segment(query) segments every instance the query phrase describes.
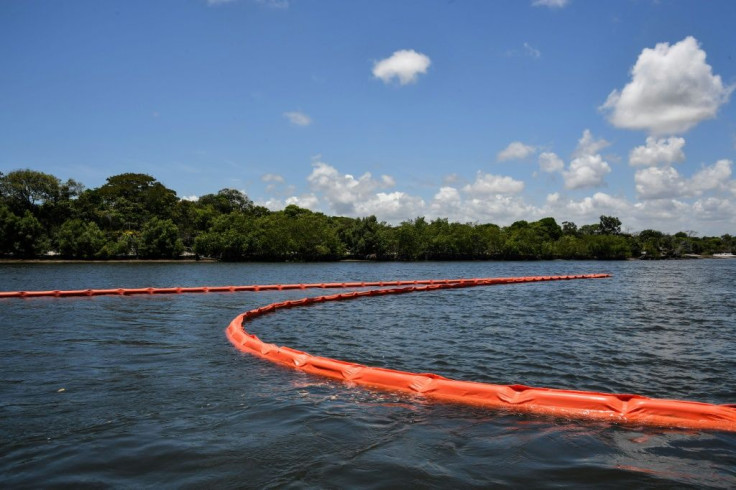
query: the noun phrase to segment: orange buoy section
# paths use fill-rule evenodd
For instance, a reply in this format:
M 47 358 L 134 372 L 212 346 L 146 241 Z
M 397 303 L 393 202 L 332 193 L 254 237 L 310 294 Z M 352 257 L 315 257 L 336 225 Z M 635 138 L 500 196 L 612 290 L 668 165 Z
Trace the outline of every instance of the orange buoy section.
M 555 276 L 528 278 L 474 279 L 415 280 L 362 282 L 283 284 L 230 286 L 199 287 L 139 288 L 94 289 L 72 290 L 24 291 L 0 291 L 0 298 L 66 297 L 113 295 L 181 294 L 186 293 L 197 293 L 279 291 L 301 289 L 326 289 L 401 286 L 436 285 L 462 285 L 466 286 L 481 285 L 480 280 L 484 285 L 517 282 L 528 282 L 532 279 L 537 281 L 559 279 L 596 278 L 610 277 L 604 273 L 595 275 L 577 276 Z
M 248 311 L 233 319 L 225 332 L 233 345 L 240 350 L 297 370 L 369 387 L 417 394 L 436 400 L 559 417 L 607 421 L 617 423 L 679 428 L 736 431 L 736 405 L 718 405 L 696 402 L 648 398 L 640 395 L 614 394 L 530 387 L 521 385 L 500 385 L 454 380 L 430 373 L 416 373 L 373 367 L 317 356 L 301 351 L 264 342 L 243 329 L 243 323 L 264 314 L 281 309 L 310 305 L 321 302 L 346 300 L 383 295 L 487 285 L 556 280 L 610 277 L 600 274 L 596 275 L 479 279 L 442 282 L 437 280 L 433 284 L 389 289 L 378 289 L 307 298 L 274 303 Z
M 326 302 L 443 289 L 518 283 L 611 277 L 606 274 L 467 279 L 300 284 L 170 288 L 104 289 L 0 292 L 0 298 L 67 297 L 109 295 L 162 294 L 289 290 L 315 288 L 380 288 L 277 302 L 245 312 L 233 319 L 226 330 L 227 337 L 237 349 L 294 369 L 368 387 L 417 394 L 435 400 L 551 416 L 663 427 L 736 431 L 736 405 L 718 405 L 696 402 L 648 398 L 640 395 L 614 394 L 530 387 L 521 385 L 500 385 L 454 380 L 430 373 L 416 373 L 373 367 L 317 356 L 287 347 L 266 343 L 243 329 L 244 322 L 277 310 Z

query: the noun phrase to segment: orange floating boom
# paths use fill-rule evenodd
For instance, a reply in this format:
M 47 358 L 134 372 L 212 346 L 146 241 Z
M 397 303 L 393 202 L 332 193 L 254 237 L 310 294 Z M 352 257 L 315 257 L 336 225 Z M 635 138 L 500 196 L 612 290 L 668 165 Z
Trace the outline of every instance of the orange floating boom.
M 505 410 L 566 418 L 605 421 L 614 423 L 676 428 L 736 431 L 736 405 L 719 405 L 687 401 L 648 398 L 640 395 L 614 394 L 532 387 L 521 385 L 502 385 L 454 380 L 430 373 L 416 373 L 373 367 L 317 356 L 287 347 L 266 343 L 244 330 L 243 323 L 264 314 L 280 309 L 304 306 L 322 302 L 355 299 L 365 297 L 484 285 L 555 280 L 610 277 L 606 275 L 585 275 L 581 276 L 552 276 L 474 280 L 390 289 L 378 289 L 272 303 L 246 312 L 233 319 L 226 331 L 227 337 L 235 347 L 242 351 L 297 370 L 372 388 L 417 394 L 434 400 L 473 405 Z
M 95 289 L 73 290 L 23 291 L 0 291 L 0 298 L 64 297 L 112 295 L 173 294 L 194 293 L 260 291 L 276 291 L 302 289 L 316 289 L 358 288 L 371 287 L 434 285 L 445 285 L 460 284 L 468 286 L 484 284 L 490 284 L 490 280 L 499 283 L 515 282 L 515 278 L 503 278 L 497 279 L 486 278 L 482 279 L 441 279 L 419 280 L 389 281 L 357 282 L 326 283 L 287 284 L 198 287 L 135 288 Z M 539 281 L 583 278 L 583 276 L 541 276 L 534 279 Z M 602 277 L 609 277 L 605 274 L 586 275 L 585 278 Z
M 246 312 L 233 319 L 226 330 L 227 337 L 237 349 L 294 369 L 372 388 L 418 394 L 434 400 L 474 405 L 498 409 L 576 419 L 603 420 L 616 423 L 678 428 L 736 431 L 736 405 L 718 405 L 687 401 L 655 399 L 637 395 L 603 393 L 531 387 L 520 385 L 501 385 L 453 380 L 432 373 L 415 373 L 367 366 L 313 355 L 287 347 L 266 343 L 243 329 L 243 322 L 273 311 L 324 302 L 443 289 L 531 282 L 602 278 L 611 277 L 607 274 L 498 278 L 360 282 L 197 287 L 31 291 L 0 292 L 0 298 L 70 297 L 81 296 L 202 293 L 287 290 L 321 288 L 356 288 L 398 286 L 388 289 L 372 289 L 272 303 Z

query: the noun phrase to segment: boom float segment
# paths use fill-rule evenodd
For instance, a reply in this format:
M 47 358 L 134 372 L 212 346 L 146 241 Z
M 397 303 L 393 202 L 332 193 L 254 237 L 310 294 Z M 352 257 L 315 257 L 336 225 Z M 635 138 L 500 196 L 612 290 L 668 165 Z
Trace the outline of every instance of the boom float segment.
M 386 289 L 375 289 L 273 303 L 244 313 L 233 319 L 226 330 L 227 337 L 237 349 L 293 369 L 371 388 L 416 394 L 440 401 L 473 405 L 513 411 L 567 418 L 605 421 L 614 423 L 690 429 L 736 431 L 736 405 L 718 405 L 687 401 L 656 399 L 637 395 L 604 393 L 532 387 L 521 385 L 500 385 L 454 380 L 430 373 L 415 373 L 368 366 L 314 355 L 287 347 L 266 343 L 244 329 L 243 324 L 259 316 L 279 310 L 330 301 L 350 300 L 359 298 L 442 289 L 527 282 L 610 277 L 606 275 L 583 275 L 579 276 L 553 276 L 470 280 Z
M 238 286 L 114 289 L 102 289 L 0 292 L 0 298 L 71 297 L 109 295 L 174 294 L 308 289 L 353 288 L 384 288 L 334 294 L 273 303 L 245 312 L 233 319 L 226 330 L 227 339 L 238 349 L 281 365 L 305 372 L 372 388 L 411 393 L 442 401 L 559 417 L 676 428 L 736 431 L 736 405 L 718 405 L 696 402 L 648 398 L 640 395 L 614 394 L 532 387 L 521 385 L 498 385 L 449 379 L 432 373 L 416 373 L 373 367 L 317 356 L 287 347 L 264 342 L 243 328 L 244 322 L 281 309 L 312 305 L 318 303 L 433 290 L 530 282 L 606 278 L 608 274 L 465 279 L 331 283 L 254 285 Z
M 202 287 L 134 288 L 65 290 L 33 291 L 0 291 L 0 298 L 66 297 L 113 295 L 179 294 L 192 293 L 241 292 L 276 291 L 302 289 L 327 289 L 402 286 L 439 285 L 473 285 L 490 284 L 489 280 L 498 283 L 516 282 L 514 278 L 484 278 L 482 279 L 443 279 L 392 281 L 355 282 L 328 283 L 286 284 L 254 285 Z M 542 276 L 533 278 L 539 281 L 543 280 L 609 277 L 605 274 L 582 276 Z

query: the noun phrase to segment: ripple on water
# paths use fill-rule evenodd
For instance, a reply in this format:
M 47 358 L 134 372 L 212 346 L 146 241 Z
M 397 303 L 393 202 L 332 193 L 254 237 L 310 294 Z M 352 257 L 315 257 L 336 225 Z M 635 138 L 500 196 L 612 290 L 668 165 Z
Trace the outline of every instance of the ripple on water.
M 224 328 L 237 313 L 271 302 L 304 297 L 312 290 L 257 293 L 0 301 L 0 451 L 4 455 L 0 467 L 6 486 L 223 487 L 393 487 L 541 486 L 736 487 L 736 436 L 726 433 L 648 429 L 537 417 L 429 402 L 421 398 L 367 390 L 298 373 L 237 352 L 225 340 Z M 276 312 L 246 326 L 265 340 L 323 355 L 410 371 L 429 371 L 458 379 L 619 392 L 733 403 L 736 383 L 736 306 L 731 287 L 736 263 L 695 261 L 602 263 L 581 262 L 410 264 L 147 264 L 2 266 L 4 289 L 45 289 L 307 282 L 613 272 L 613 279 L 499 286 L 375 298 Z

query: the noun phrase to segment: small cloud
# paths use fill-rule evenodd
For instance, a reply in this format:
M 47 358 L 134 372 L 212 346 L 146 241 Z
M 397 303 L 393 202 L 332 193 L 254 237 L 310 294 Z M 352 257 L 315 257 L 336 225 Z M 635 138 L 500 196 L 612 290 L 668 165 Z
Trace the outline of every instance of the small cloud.
M 296 111 L 292 112 L 286 112 L 283 114 L 293 125 L 302 126 L 308 126 L 312 124 L 312 119 L 307 115 L 301 112 Z
M 288 9 L 290 5 L 289 0 L 255 0 L 255 2 L 266 7 L 278 9 Z M 231 1 L 227 0 L 225 1 Z
M 577 157 L 580 156 L 590 155 L 598 153 L 604 148 L 610 146 L 610 143 L 604 139 L 595 140 L 589 129 L 585 129 L 576 149 L 573 156 Z
M 394 79 L 398 79 L 400 85 L 405 85 L 416 82 L 419 74 L 426 74 L 427 70 L 431 63 L 430 57 L 412 50 L 400 50 L 395 52 L 389 57 L 375 63 L 372 73 L 374 77 L 381 79 L 384 83 L 388 84 Z
M 563 171 L 566 189 L 578 189 L 602 186 L 605 175 L 611 172 L 610 167 L 607 162 L 602 159 L 601 155 L 596 154 L 594 155 L 587 155 L 576 158 L 571 161 L 568 170 Z
M 596 140 L 588 129 L 585 129 L 579 141 L 571 162 L 567 170 L 562 171 L 565 183 L 565 188 L 570 189 L 578 189 L 601 186 L 604 182 L 604 177 L 611 172 L 610 165 L 599 155 L 600 150 L 611 144 L 604 139 Z
M 211 6 L 219 5 L 223 4 L 230 3 L 234 2 L 236 0 L 207 0 L 207 4 Z
M 454 173 L 443 177 L 442 181 L 444 185 L 450 186 L 451 185 L 456 184 L 461 181 L 461 177 L 457 174 Z
M 532 146 L 523 144 L 522 142 L 516 141 L 511 143 L 503 150 L 497 154 L 497 161 L 518 160 L 524 159 L 533 154 L 536 150 L 536 148 Z
M 541 51 L 534 47 L 529 44 L 530 43 L 525 42 L 523 46 L 524 46 L 524 48 L 525 54 L 533 58 L 540 58 L 541 56 Z
M 532 2 L 532 6 L 537 7 L 559 8 L 563 8 L 569 4 L 569 0 L 535 0 Z
M 564 169 L 564 163 L 555 153 L 551 152 L 544 152 L 539 155 L 539 164 L 541 170 L 548 173 L 559 172 Z
M 644 167 L 657 165 L 661 163 L 668 165 L 677 162 L 684 161 L 685 155 L 682 149 L 685 144 L 685 139 L 680 137 L 672 137 L 665 139 L 656 139 L 650 136 L 646 140 L 646 146 L 639 146 L 630 151 L 629 162 L 631 166 L 640 166 Z
M 195 202 L 199 200 L 199 196 L 195 195 L 192 195 L 188 196 L 183 196 L 182 195 L 181 200 Z
M 282 176 L 277 174 L 267 173 L 268 174 L 264 174 L 261 178 L 261 181 L 269 183 L 283 183 L 286 181 L 285 180 Z

